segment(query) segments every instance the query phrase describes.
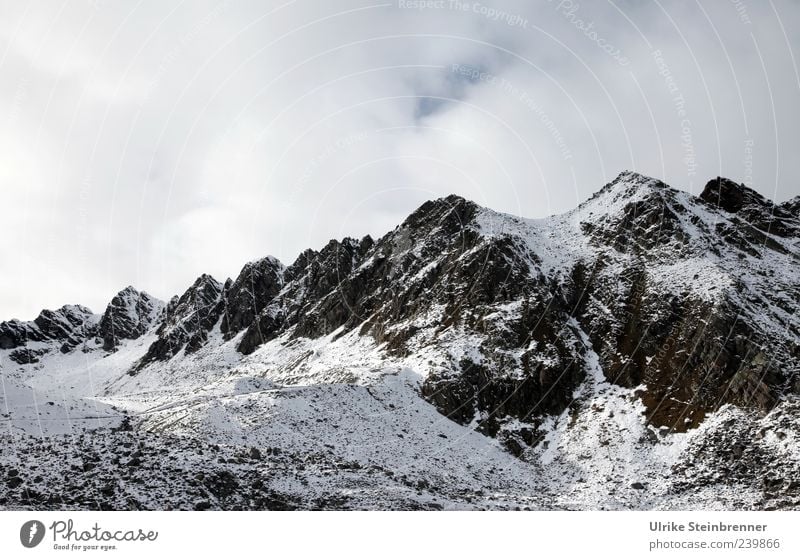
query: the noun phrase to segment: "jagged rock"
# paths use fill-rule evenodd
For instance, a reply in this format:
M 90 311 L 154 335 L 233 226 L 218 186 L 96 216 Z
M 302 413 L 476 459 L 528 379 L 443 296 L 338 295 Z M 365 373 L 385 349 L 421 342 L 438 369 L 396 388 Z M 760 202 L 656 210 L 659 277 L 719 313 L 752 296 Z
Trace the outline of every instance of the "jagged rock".
M 285 271 L 286 285 L 248 329 L 238 348 L 245 354 L 279 335 L 314 338 L 336 331 L 347 332 L 357 327 L 400 357 L 417 347 L 436 343 L 440 332 L 451 327 L 481 337 L 478 362 L 453 357 L 451 366 L 427 374 L 421 392 L 445 414 L 465 424 L 481 416 L 480 430 L 496 436 L 506 417 L 536 424 L 538 416 L 561 413 L 584 378 L 582 331 L 587 333 L 609 381 L 627 387 L 647 386 L 640 394 L 651 423 L 680 431 L 699 425 L 705 416 L 726 402 L 770 410 L 785 386 L 798 378 L 797 345 L 785 338 L 776 339 L 742 318 L 741 307 L 771 292 L 736 280 L 737 270 L 713 263 L 738 251 L 761 258 L 767 251 L 789 256 L 792 250 L 779 236 L 796 235 L 791 216 L 748 188 L 720 178 L 710 182 L 699 199 L 633 172 L 624 172 L 576 210 L 552 221 L 576 221 L 594 250 L 572 263 L 548 271 L 532 239 L 539 235 L 534 225 L 511 217 L 498 217 L 455 195 L 425 203 L 392 232 L 373 243 L 331 242 L 320 252 L 306 251 Z M 799 288 L 787 285 L 770 303 L 795 310 Z M 681 266 L 696 268 L 694 275 L 674 283 L 660 267 Z M 425 315 L 435 308 L 441 328 L 432 331 Z M 758 273 L 769 278 L 769 263 Z M 716 208 L 735 215 L 723 219 Z M 509 311 L 498 316 L 498 306 L 508 306 Z M 782 360 L 763 360 L 767 352 Z
M 140 292 L 130 286 L 117 294 L 108 305 L 99 325 L 99 333 L 103 340 L 103 348 L 107 351 L 114 351 L 121 340 L 134 340 L 146 333 L 156 320 L 164 305 L 161 301 L 144 292 Z
M 800 220 L 800 196 L 797 196 L 792 199 L 785 202 L 780 205 L 781 209 L 795 218 Z
M 699 198 L 713 206 L 720 208 L 741 218 L 737 223 L 744 231 L 740 234 L 750 242 L 756 244 L 771 244 L 773 248 L 782 248 L 781 244 L 762 234 L 764 232 L 781 237 L 787 237 L 796 236 L 800 230 L 798 222 L 796 209 L 790 202 L 785 205 L 777 205 L 766 199 L 756 191 L 742 184 L 738 184 L 726 178 L 719 177 L 707 183 Z
M 237 278 L 224 292 L 225 310 L 221 325 L 221 329 L 227 339 L 251 325 L 255 319 L 280 291 L 283 285 L 283 276 L 285 268 L 278 260 L 273 257 L 266 258 L 246 264 Z
M 244 408 L 275 397 L 271 376 L 288 385 L 324 369 L 323 381 L 357 391 L 362 380 L 389 374 L 370 359 L 411 368 L 420 375 L 414 389 L 446 417 L 494 438 L 524 461 L 546 449 L 559 454 L 553 424 L 567 425 L 582 414 L 607 428 L 590 442 L 605 453 L 613 448 L 613 418 L 627 413 L 628 426 L 653 425 L 635 436 L 636 446 L 657 446 L 678 432 L 701 428 L 733 404 L 754 417 L 786 408 L 787 396 L 800 392 L 800 298 L 797 200 L 776 206 L 748 188 L 718 177 L 697 197 L 636 173 L 624 172 L 574 211 L 541 220 L 529 220 L 496 213 L 454 195 L 425 203 L 396 228 L 380 238 L 333 240 L 319 251 L 306 250 L 286 269 L 271 257 L 245 265 L 238 278 L 222 284 L 205 275 L 169 303 L 150 328 L 137 321 L 142 311 L 125 314 L 136 294 L 124 290 L 99 322 L 81 309 L 43 313 L 42 321 L 0 323 L 0 345 L 13 361 L 34 363 L 56 347 L 69 349 L 99 334 L 112 350 L 121 338 L 140 336 L 146 330 L 157 337 L 136 368 L 155 364 L 144 382 L 174 373 L 189 375 L 210 363 L 214 391 L 224 391 L 232 378 L 236 400 Z M 752 445 L 736 426 L 709 429 L 709 450 L 700 455 L 717 466 L 731 460 L 731 473 L 759 472 L 758 487 L 771 494 L 798 483 L 790 464 L 768 469 L 771 444 L 794 440 L 795 428 L 772 421 L 776 429 L 765 436 L 745 426 L 743 434 L 774 442 Z M 218 447 L 196 451 L 229 469 L 192 480 L 220 500 L 235 500 L 242 490 L 262 487 L 240 476 L 240 467 L 291 457 L 298 486 L 308 484 L 301 471 L 328 464 L 341 470 L 361 468 L 351 462 L 272 448 L 248 444 L 230 456 Z M 369 346 L 367 363 L 331 365 L 325 349 L 343 341 Z M 644 496 L 654 485 L 610 479 L 618 492 Z M 152 454 L 123 454 L 116 464 L 152 469 Z M 626 405 L 615 408 L 592 403 L 593 388 L 600 387 Z M 322 496 L 317 503 L 344 508 L 341 497 Z M 430 492 L 435 481 L 422 485 L 408 480 L 415 492 Z M 188 416 L 207 409 L 205 401 L 191 402 Z M 265 345 L 264 353 L 244 359 L 233 352 L 233 346 L 246 355 Z M 309 429 L 302 418 L 287 426 L 287 431 Z M 437 427 L 442 447 L 457 443 Z M 276 497 L 250 497 L 251 503 L 272 504 Z M 320 446 L 323 453 L 338 451 L 339 442 Z M 212 412 L 225 411 L 226 403 L 213 403 Z M 580 453 L 575 461 L 592 460 L 591 454 Z M 329 419 L 318 417 L 315 422 L 328 428 Z M 191 505 L 208 496 L 193 494 Z M 398 441 L 411 439 L 395 429 Z M 262 374 L 270 383 L 252 381 Z
M 170 359 L 182 350 L 189 354 L 203 346 L 208 339 L 208 334 L 221 317 L 224 308 L 223 293 L 223 285 L 209 275 L 204 274 L 198 278 L 190 288 L 180 297 L 174 296 L 166 306 L 163 319 L 156 332 L 158 338 L 149 348 L 132 373 L 150 363 Z
M 55 311 L 45 310 L 33 321 L 46 338 L 53 340 L 64 340 L 68 339 L 74 335 L 81 329 L 85 328 L 93 317 L 93 313 L 88 308 L 78 305 L 66 305 Z
M 28 342 L 38 342 L 44 340 L 44 336 L 34 322 L 25 322 L 17 320 L 12 320 L 0 323 L 0 349 L 4 350 L 17 348 L 24 345 Z
M 742 184 L 738 184 L 726 178 L 719 177 L 708 182 L 700 195 L 701 199 L 726 211 L 732 213 L 738 212 L 747 206 L 762 206 L 766 204 L 766 200 L 758 193 Z
M 19 348 L 9 353 L 9 359 L 20 365 L 31 364 L 39 362 L 40 357 L 47 353 L 47 349 L 39 349 Z
M 66 305 L 56 310 L 43 310 L 33 321 L 25 322 L 14 320 L 0 323 L 0 349 L 19 349 L 8 356 L 18 363 L 33 363 L 41 356 L 53 349 L 57 349 L 64 353 L 69 352 L 97 334 L 98 318 L 88 308 L 78 305 Z M 30 343 L 51 343 L 49 348 L 22 349 Z
M 261 344 L 273 338 L 288 327 L 300 322 L 297 334 L 304 336 L 330 332 L 337 327 L 342 317 L 349 316 L 349 311 L 338 308 L 331 313 L 331 317 L 322 316 L 313 309 L 319 299 L 336 292 L 336 288 L 349 276 L 374 242 L 367 236 L 360 241 L 346 237 L 341 242 L 332 239 L 321 251 L 306 250 L 284 272 L 284 287 L 252 322 L 239 343 L 238 350 L 246 354 L 250 353 Z

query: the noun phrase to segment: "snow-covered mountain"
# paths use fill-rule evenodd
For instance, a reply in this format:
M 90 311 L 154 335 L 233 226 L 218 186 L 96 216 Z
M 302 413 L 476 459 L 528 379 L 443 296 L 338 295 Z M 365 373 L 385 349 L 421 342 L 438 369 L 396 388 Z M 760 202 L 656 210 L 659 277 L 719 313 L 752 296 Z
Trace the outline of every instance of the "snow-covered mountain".
M 129 286 L 114 298 L 101 317 L 78 305 L 44 312 L 32 322 L 0 322 L 0 363 L 3 385 L 0 508 L 253 508 L 434 509 L 447 508 L 796 508 L 800 503 L 798 424 L 800 381 L 800 197 L 777 206 L 745 186 L 718 177 L 697 197 L 636 173 L 624 172 L 572 212 L 535 221 L 501 214 L 455 196 L 427 202 L 383 238 L 333 240 L 320 250 L 307 250 L 288 267 L 271 257 L 248 263 L 235 280 L 219 281 L 205 274 L 166 304 Z

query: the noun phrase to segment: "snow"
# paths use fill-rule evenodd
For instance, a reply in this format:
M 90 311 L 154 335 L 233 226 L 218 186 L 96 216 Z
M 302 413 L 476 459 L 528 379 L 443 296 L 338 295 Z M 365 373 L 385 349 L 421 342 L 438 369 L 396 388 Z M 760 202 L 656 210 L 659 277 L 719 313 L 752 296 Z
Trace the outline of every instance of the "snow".
M 37 363 L 18 365 L 9 359 L 10 350 L 0 350 L 1 414 L 11 446 L 0 452 L 0 460 L 15 454 L 23 436 L 67 436 L 89 429 L 114 427 L 128 415 L 149 433 L 198 440 L 225 448 L 280 448 L 304 458 L 317 457 L 321 466 L 309 466 L 304 479 L 289 470 L 271 474 L 272 489 L 316 499 L 331 492 L 346 496 L 355 507 L 396 507 L 400 504 L 434 505 L 452 509 L 527 507 L 569 509 L 647 509 L 723 507 L 758 498 L 750 486 L 711 484 L 690 495 L 676 492 L 670 473 L 691 463 L 696 449 L 742 414 L 729 405 L 710 415 L 700 428 L 684 433 L 660 433 L 648 425 L 638 388 L 624 388 L 608 382 L 587 333 L 574 318 L 563 325 L 581 346 L 586 378 L 563 413 L 529 424 L 507 417 L 504 430 L 536 429 L 542 438 L 516 458 L 503 449 L 499 441 L 474 431 L 485 418 L 479 413 L 467 427 L 449 420 L 420 396 L 420 386 L 430 374 L 458 374 L 463 360 L 484 364 L 484 336 L 456 324 L 443 328 L 444 306 L 434 304 L 412 319 L 391 325 L 388 329 L 418 328 L 407 342 L 408 353 L 400 358 L 361 332 L 361 325 L 314 339 L 295 337 L 291 329 L 245 356 L 235 350 L 244 332 L 226 342 L 217 323 L 206 345 L 188 356 L 183 351 L 168 361 L 152 363 L 131 376 L 131 370 L 157 338 L 155 324 L 138 340 L 122 340 L 114 353 L 103 352 L 101 341 L 92 340 L 65 354 L 52 341 L 28 343 L 28 350 L 45 352 Z M 718 305 L 730 300 L 763 333 L 800 332 L 800 319 L 781 303 L 797 303 L 800 278 L 797 242 L 782 240 L 791 250 L 759 259 L 713 243 L 709 234 L 732 217 L 710 211 L 689 196 L 635 173 L 625 173 L 571 213 L 532 221 L 480 208 L 472 225 L 488 242 L 511 236 L 535 279 L 538 272 L 563 281 L 578 263 L 591 263 L 600 253 L 609 257 L 602 279 L 618 293 L 624 293 L 636 256 L 600 245 L 580 225 L 587 221 L 604 226 L 614 224 L 629 205 L 657 198 L 676 214 L 686 238 L 680 245 L 652 249 L 645 279 L 659 294 L 689 294 L 697 301 Z M 800 461 L 797 430 L 780 428 L 781 408 L 755 422 L 766 431 L 762 443 L 779 457 Z M 517 299 L 488 307 L 483 320 L 499 325 L 519 316 L 524 302 Z M 393 259 L 422 254 L 407 230 L 395 230 Z M 552 360 L 542 341 L 533 340 L 510 353 L 512 365 L 527 351 L 544 364 Z M 403 281 L 418 282 L 442 263 L 436 258 L 416 269 Z M 614 311 L 594 298 L 588 303 L 598 314 L 613 317 Z M 126 311 L 134 317 L 136 301 L 125 298 Z M 359 464 L 365 469 L 333 469 L 331 465 Z M 375 254 L 359 265 L 357 272 L 372 265 Z M 184 450 L 186 463 L 203 460 Z M 774 290 L 776 274 L 787 289 Z M 88 314 L 86 321 L 95 325 L 101 317 Z M 283 270 L 276 258 L 265 259 Z M 505 372 L 511 379 L 522 370 Z

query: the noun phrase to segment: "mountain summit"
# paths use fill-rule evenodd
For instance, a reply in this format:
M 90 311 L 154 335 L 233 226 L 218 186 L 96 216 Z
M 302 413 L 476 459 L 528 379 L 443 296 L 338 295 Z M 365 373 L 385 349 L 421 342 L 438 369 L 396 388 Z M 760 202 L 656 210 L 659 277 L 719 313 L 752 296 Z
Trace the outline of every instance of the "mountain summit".
M 780 429 L 779 442 L 796 438 L 796 397 L 800 389 L 800 227 L 795 200 L 777 206 L 747 187 L 723 178 L 712 179 L 698 197 L 627 170 L 570 213 L 534 220 L 499 213 L 454 195 L 424 203 L 396 228 L 380 238 L 332 240 L 319 251 L 308 249 L 287 267 L 271 256 L 246 264 L 236 279 L 221 282 L 205 274 L 166 304 L 130 287 L 119 293 L 100 317 L 77 305 L 43 313 L 34 322 L 0 322 L 0 356 L 4 374 L 20 392 L 33 389 L 35 402 L 57 401 L 65 410 L 112 407 L 64 422 L 46 421 L 7 398 L 10 425 L 30 433 L 69 432 L 82 422 L 118 435 L 119 421 L 159 443 L 158 437 L 193 438 L 193 445 L 249 446 L 255 458 L 276 447 L 284 451 L 272 461 L 287 473 L 313 454 L 320 467 L 318 488 L 282 480 L 270 486 L 269 504 L 329 507 L 383 507 L 387 502 L 369 493 L 347 506 L 341 473 L 327 480 L 324 464 L 352 464 L 360 486 L 401 488 L 388 503 L 422 507 L 436 497 L 457 508 L 472 502 L 438 477 L 468 465 L 481 475 L 460 475 L 459 484 L 518 493 L 517 503 L 537 507 L 692 507 L 698 474 L 734 472 L 740 493 L 719 489 L 708 495 L 733 507 L 766 501 L 778 507 L 800 503 L 800 479 L 790 446 L 751 434 Z M 213 496 L 219 507 L 247 507 L 238 485 Z M 409 468 L 422 460 L 426 483 Z M 486 452 L 486 465 L 476 465 L 473 450 Z M 510 506 L 487 497 L 483 507 Z M 198 499 L 196 489 L 186 488 L 184 499 Z M 547 496 L 546 503 L 532 503 L 537 491 Z M 635 485 L 615 494 L 619 481 Z M 486 451 L 487 440 L 504 451 Z M 648 489 L 639 479 L 658 481 Z M 362 451 L 379 445 L 373 457 Z

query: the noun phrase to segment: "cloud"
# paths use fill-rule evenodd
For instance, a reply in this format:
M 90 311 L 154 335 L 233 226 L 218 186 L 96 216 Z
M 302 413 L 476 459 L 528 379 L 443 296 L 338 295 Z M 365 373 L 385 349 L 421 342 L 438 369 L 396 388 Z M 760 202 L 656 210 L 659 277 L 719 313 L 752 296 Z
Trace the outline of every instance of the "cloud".
M 202 271 L 223 278 L 235 275 L 244 262 L 271 253 L 288 263 L 304 248 L 319 246 L 333 237 L 383 234 L 424 200 L 455 192 L 497 209 L 532 217 L 569 210 L 622 170 L 630 167 L 696 193 L 718 173 L 745 182 L 779 202 L 797 194 L 800 170 L 792 161 L 799 147 L 795 130 L 800 84 L 795 64 L 800 6 L 789 1 L 702 4 L 620 1 L 605 3 L 503 1 L 421 3 L 356 0 L 332 3 L 278 1 L 128 2 L 101 0 L 79 4 L 3 2 L 0 22 L 0 189 L 1 257 L 5 267 L 0 283 L 0 317 L 33 317 L 40 308 L 80 301 L 99 311 L 119 288 L 132 283 L 165 299 L 184 290 Z

